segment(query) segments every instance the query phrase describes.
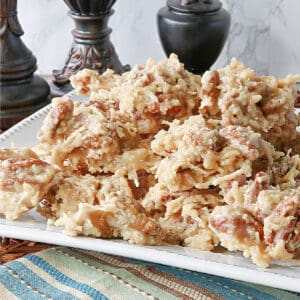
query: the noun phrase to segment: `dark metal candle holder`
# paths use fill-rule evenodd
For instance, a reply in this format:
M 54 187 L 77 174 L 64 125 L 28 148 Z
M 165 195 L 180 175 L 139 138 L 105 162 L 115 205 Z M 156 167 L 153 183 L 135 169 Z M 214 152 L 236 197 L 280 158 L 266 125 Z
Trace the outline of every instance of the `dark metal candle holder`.
M 72 89 L 69 83 L 69 77 L 82 69 L 86 68 L 96 70 L 101 74 L 108 68 L 112 69 L 117 73 L 121 73 L 129 69 L 129 65 L 123 67 L 110 40 L 110 35 L 112 31 L 108 26 L 109 17 L 115 12 L 111 8 L 117 0 L 64 0 L 70 9 L 69 16 L 75 21 L 75 29 L 71 32 L 74 38 L 64 66 L 61 70 L 54 70 L 53 75 L 54 91 L 51 93 L 58 95 L 64 94 Z
M 212 66 L 222 51 L 228 35 L 230 26 L 230 15 L 226 10 L 222 8 L 222 3 L 218 0 L 167 0 L 167 5 L 159 10 L 157 16 L 158 29 L 160 38 L 164 51 L 168 56 L 172 53 L 176 53 L 185 66 L 188 70 L 197 74 L 202 74 Z
M 17 17 L 17 0 L 0 0 L 0 125 L 1 129 L 6 129 L 18 121 L 45 105 L 49 102 L 48 96 L 51 90 L 45 80 L 33 74 L 37 68 L 36 59 L 30 50 L 25 46 L 20 37 L 24 33 Z

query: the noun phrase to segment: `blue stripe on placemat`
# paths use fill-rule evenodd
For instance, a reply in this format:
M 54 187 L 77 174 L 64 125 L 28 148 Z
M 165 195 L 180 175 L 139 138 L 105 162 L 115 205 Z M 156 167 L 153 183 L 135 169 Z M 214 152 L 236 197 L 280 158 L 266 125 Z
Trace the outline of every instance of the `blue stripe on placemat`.
M 17 275 L 13 275 L 13 271 L 10 271 L 10 270 L 9 266 L 2 265 L 2 267 L 0 264 L 0 283 L 10 292 L 20 299 L 29 300 L 27 299 L 34 300 L 38 300 L 45 299 L 45 296 L 42 296 L 38 290 L 34 290 L 31 285 L 29 285 L 22 281 Z
M 67 292 L 62 291 L 53 286 L 46 281 L 40 277 L 26 266 L 22 263 L 18 261 L 12 261 L 12 262 L 5 264 L 8 266 L 15 272 L 20 276 L 27 282 L 31 284 L 34 288 L 38 290 L 42 290 L 45 294 L 51 297 L 56 297 L 59 295 L 60 298 L 66 300 L 79 299 Z
M 278 299 L 278 298 L 248 286 L 244 286 L 242 282 L 237 281 L 230 279 L 225 278 L 218 276 L 210 275 L 198 272 L 191 271 L 163 265 L 139 260 L 131 259 L 127 259 L 132 262 L 145 265 L 149 265 L 158 269 L 161 271 L 169 273 L 177 277 L 182 279 L 199 285 L 206 288 L 219 295 L 227 299 L 233 300 L 250 299 L 255 299 L 274 300 Z M 288 297 L 288 292 L 286 292 L 286 293 Z
M 26 258 L 28 260 L 46 272 L 62 284 L 78 290 L 88 295 L 94 299 L 103 300 L 110 300 L 102 294 L 97 290 L 90 286 L 86 284 L 81 283 L 72 279 L 59 271 L 43 259 L 35 255 L 30 254 L 32 255 L 27 255 Z

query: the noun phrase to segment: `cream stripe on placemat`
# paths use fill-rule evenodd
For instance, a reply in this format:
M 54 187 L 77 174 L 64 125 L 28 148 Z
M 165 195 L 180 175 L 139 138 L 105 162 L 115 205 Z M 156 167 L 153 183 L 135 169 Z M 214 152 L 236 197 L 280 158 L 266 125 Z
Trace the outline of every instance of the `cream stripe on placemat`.
M 73 254 L 75 253 L 63 247 L 64 251 L 57 249 L 53 249 L 47 250 L 38 255 L 47 261 L 61 272 L 67 275 L 67 272 L 61 264 L 68 265 L 69 272 L 71 268 L 75 272 L 81 272 L 80 276 L 90 280 L 97 278 L 97 281 L 86 281 L 89 285 L 102 292 L 103 294 L 111 299 L 116 299 L 116 296 L 122 295 L 121 299 L 161 299 L 175 299 L 171 294 L 154 286 L 144 282 L 136 276 L 133 281 L 129 272 L 125 269 L 123 270 L 112 268 L 103 264 L 101 265 L 94 260 L 96 259 L 91 260 L 84 256 L 78 257 L 78 252 L 76 258 Z M 102 287 L 106 288 L 106 292 L 109 288 L 110 285 L 112 288 L 110 297 L 102 288 Z M 141 281 L 145 285 L 141 286 Z M 73 278 L 72 273 L 69 276 Z
M 118 294 L 121 294 L 125 296 L 120 290 L 120 287 L 125 286 L 131 289 L 129 292 L 129 298 L 130 300 L 134 295 L 131 293 L 135 292 L 139 295 L 137 299 L 143 299 L 145 298 L 150 299 L 167 299 L 179 299 L 173 297 L 173 295 L 167 292 L 145 282 L 139 278 L 130 273 L 127 269 L 112 267 L 106 264 L 101 264 L 94 259 L 89 259 L 86 255 L 82 255 L 74 251 L 72 251 L 66 248 L 62 249 L 56 249 L 56 251 L 61 253 L 67 256 L 77 260 L 90 268 L 109 274 L 112 278 L 116 279 L 120 284 L 114 286 L 114 288 Z M 140 298 L 143 296 L 144 298 Z
M 113 267 L 123 268 L 146 281 L 168 291 L 178 297 L 183 297 L 186 299 L 222 299 L 222 298 L 204 288 L 189 282 L 180 279 L 170 274 L 160 271 L 155 268 L 150 266 L 146 266 L 129 262 L 121 257 L 113 256 L 95 252 L 76 249 L 75 251 L 83 254 L 93 259 L 97 259 L 100 263 L 105 264 L 111 265 Z
M 78 265 L 75 260 L 71 258 L 72 261 L 65 256 L 61 257 L 57 250 L 52 248 L 38 253 L 38 256 L 45 260 L 55 268 L 67 276 L 77 281 L 88 285 L 100 291 L 104 295 L 110 299 L 122 300 L 122 297 L 117 295 L 113 290 L 107 289 L 105 285 L 100 282 L 102 281 L 92 281 L 97 278 L 92 269 L 85 270 L 84 265 Z M 112 280 L 111 276 L 107 276 L 106 280 Z M 60 261 L 62 257 L 63 261 Z
M 19 298 L 17 297 L 9 291 L 7 290 L 5 286 L 0 283 L 0 299 L 15 300 L 15 299 L 18 300 Z

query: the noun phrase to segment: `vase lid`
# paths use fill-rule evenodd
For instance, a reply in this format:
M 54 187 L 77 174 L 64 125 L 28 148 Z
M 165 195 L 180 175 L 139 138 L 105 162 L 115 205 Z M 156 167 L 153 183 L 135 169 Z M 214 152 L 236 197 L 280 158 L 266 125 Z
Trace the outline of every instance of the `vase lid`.
M 221 9 L 222 5 L 222 3 L 218 0 L 167 0 L 167 5 L 170 9 L 178 11 L 184 13 L 207 13 L 217 11 Z

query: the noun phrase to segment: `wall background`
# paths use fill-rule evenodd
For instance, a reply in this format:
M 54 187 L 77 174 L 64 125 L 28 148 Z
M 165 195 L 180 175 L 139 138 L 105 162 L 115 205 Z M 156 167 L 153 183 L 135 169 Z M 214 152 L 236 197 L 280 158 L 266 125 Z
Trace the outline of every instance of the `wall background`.
M 228 41 L 222 53 L 214 67 L 221 67 L 228 63 L 233 55 L 262 74 L 270 74 L 278 76 L 283 76 L 289 73 L 300 73 L 300 34 L 298 28 L 300 28 L 300 0 L 223 0 L 224 7 L 232 14 L 232 25 Z M 52 70 L 61 68 L 63 64 L 72 40 L 71 31 L 74 25 L 72 20 L 67 15 L 68 9 L 62 0 L 18 0 L 19 18 L 25 32 L 23 39 L 26 44 L 34 53 L 38 60 L 38 69 L 40 74 L 50 74 Z M 128 63 L 132 65 L 144 62 L 149 56 L 157 60 L 165 57 L 159 41 L 156 24 L 156 13 L 160 7 L 165 6 L 166 0 L 118 0 L 114 7 L 115 13 L 111 19 L 110 25 L 113 29 L 112 40 L 123 64 Z

